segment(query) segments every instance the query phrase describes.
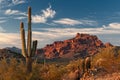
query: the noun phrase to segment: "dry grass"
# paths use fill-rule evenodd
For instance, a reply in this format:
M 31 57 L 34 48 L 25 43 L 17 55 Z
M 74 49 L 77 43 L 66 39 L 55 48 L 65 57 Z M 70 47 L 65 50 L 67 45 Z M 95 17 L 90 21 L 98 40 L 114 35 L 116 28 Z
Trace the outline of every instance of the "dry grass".
M 0 80 L 54 80 L 58 79 L 56 80 L 61 80 L 61 76 L 62 77 L 65 70 L 64 67 L 60 66 L 57 66 L 54 64 L 44 66 L 43 64 L 39 64 L 34 62 L 33 65 L 33 71 L 29 74 L 26 73 L 26 67 L 24 63 L 22 62 L 24 61 L 19 61 L 19 63 L 16 59 L 12 59 L 8 60 L 4 59 L 0 61 Z
M 120 80 L 120 73 L 111 73 L 113 74 L 108 74 L 100 76 L 91 76 L 93 77 L 89 76 L 91 77 L 81 78 L 81 80 Z
M 64 77 L 64 80 L 68 80 L 69 79 L 74 80 L 76 76 L 75 70 L 76 71 L 79 65 L 79 67 L 82 75 L 82 59 L 74 60 L 69 62 L 68 64 L 64 65 L 55 63 L 43 65 L 44 64 L 39 64 L 35 62 L 33 64 L 33 71 L 29 74 L 26 73 L 26 67 L 24 62 L 20 60 L 19 61 L 13 58 L 14 59 L 5 60 L 7 59 L 2 59 L 0 62 L 0 80 L 62 80 Z M 94 75 L 91 75 L 91 73 L 80 80 L 120 80 L 120 50 L 115 50 L 116 48 L 114 47 L 112 48 L 108 48 L 101 50 L 99 54 L 95 55 L 92 60 L 92 68 Z M 99 59 L 104 59 L 98 64 L 100 65 L 96 65 L 96 64 Z M 95 72 L 96 67 L 97 69 Z M 114 55 L 117 54 L 117 56 Z

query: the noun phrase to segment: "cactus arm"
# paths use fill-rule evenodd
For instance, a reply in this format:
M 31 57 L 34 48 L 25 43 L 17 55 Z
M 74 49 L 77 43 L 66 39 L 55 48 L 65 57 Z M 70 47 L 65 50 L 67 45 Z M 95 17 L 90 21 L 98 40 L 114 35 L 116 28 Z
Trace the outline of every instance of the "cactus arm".
M 26 57 L 28 56 L 26 50 L 26 49 L 25 36 L 24 25 L 22 21 L 20 24 L 21 37 L 22 45 L 22 54 L 25 58 Z
M 32 38 L 31 25 L 31 7 L 28 7 L 28 39 L 27 44 L 28 56 L 32 55 L 31 54 L 31 44 Z
M 38 41 L 36 39 L 34 42 L 33 40 L 32 52 L 30 56 L 32 56 L 30 57 L 34 56 L 37 48 L 37 45 Z

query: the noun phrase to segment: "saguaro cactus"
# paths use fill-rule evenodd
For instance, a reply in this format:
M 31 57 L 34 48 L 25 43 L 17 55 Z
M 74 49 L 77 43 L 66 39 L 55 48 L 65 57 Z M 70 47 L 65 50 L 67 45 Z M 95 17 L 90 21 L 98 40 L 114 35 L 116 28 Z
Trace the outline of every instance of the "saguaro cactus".
M 28 32 L 27 45 L 27 49 L 26 47 L 26 43 L 25 34 L 24 25 L 22 21 L 20 24 L 20 30 L 21 34 L 22 48 L 22 54 L 26 59 L 26 65 L 27 71 L 29 74 L 32 70 L 32 62 L 33 62 L 32 58 L 35 54 L 35 53 L 37 46 L 37 40 L 34 40 L 32 44 L 32 46 L 31 48 L 32 36 L 31 23 L 31 7 L 28 7 Z

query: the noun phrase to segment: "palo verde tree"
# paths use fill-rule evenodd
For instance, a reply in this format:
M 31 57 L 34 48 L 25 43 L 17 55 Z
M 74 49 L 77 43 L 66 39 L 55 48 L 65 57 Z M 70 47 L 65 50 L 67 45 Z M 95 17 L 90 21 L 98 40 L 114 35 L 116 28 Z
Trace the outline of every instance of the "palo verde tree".
M 22 47 L 22 55 L 25 57 L 26 61 L 26 68 L 28 73 L 30 73 L 32 70 L 32 64 L 33 60 L 32 57 L 34 57 L 36 51 L 37 45 L 37 40 L 34 40 L 32 43 L 32 36 L 31 23 L 31 7 L 28 7 L 28 31 L 27 44 L 27 49 L 26 46 L 26 42 L 25 35 L 24 24 L 22 21 L 20 24 L 20 31 L 21 35 Z

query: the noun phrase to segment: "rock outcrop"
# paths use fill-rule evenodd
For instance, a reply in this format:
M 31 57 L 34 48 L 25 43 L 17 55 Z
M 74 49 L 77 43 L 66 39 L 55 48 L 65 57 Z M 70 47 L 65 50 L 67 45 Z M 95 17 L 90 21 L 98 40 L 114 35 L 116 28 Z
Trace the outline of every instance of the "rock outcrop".
M 84 57 L 88 55 L 92 55 L 96 54 L 99 50 L 99 48 L 102 48 L 108 46 L 112 46 L 110 43 L 105 45 L 104 45 L 102 41 L 98 39 L 98 37 L 94 35 L 84 34 L 77 33 L 75 37 L 74 38 L 62 41 L 57 41 L 52 44 L 49 44 L 44 47 L 45 48 L 38 49 L 37 54 L 42 54 L 47 58 L 55 58 L 59 57 L 64 58 L 81 57 Z
M 109 43 L 105 43 L 105 47 L 113 47 L 113 45 L 112 44 L 108 42 Z

